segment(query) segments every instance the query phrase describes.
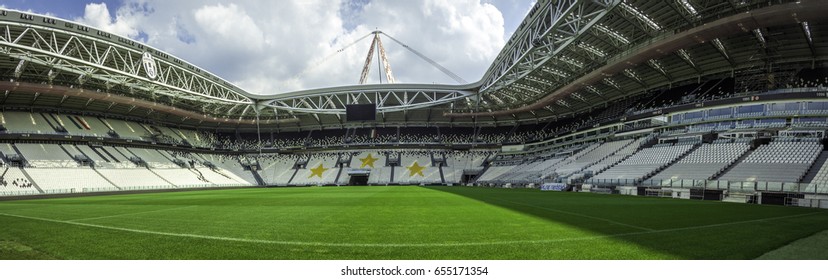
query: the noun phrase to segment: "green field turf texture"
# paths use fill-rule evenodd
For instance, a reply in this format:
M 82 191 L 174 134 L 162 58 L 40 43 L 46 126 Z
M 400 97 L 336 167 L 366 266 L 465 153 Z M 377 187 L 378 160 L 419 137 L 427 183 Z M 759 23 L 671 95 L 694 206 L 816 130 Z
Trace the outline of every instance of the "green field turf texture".
M 752 259 L 800 239 L 828 229 L 828 212 L 816 209 L 581 193 L 544 192 L 530 189 L 498 189 L 455 187 L 348 187 L 256 188 L 80 197 L 0 202 L 0 258 L 5 259 Z

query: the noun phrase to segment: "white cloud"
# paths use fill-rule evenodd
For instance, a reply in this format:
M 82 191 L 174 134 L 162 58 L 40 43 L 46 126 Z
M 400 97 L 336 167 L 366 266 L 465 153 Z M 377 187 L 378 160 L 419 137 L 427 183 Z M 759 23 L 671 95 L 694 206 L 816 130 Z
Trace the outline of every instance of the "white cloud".
M 110 11 L 105 3 L 90 3 L 86 5 L 83 17 L 75 20 L 82 23 L 99 28 L 107 32 L 123 36 L 134 37 L 138 36 L 137 23 L 132 14 L 127 10 L 119 10 L 114 20 L 110 15 Z
M 202 39 L 210 41 L 219 41 L 239 37 L 244 38 L 244 40 L 235 40 L 229 41 L 236 48 L 244 49 L 253 52 L 260 52 L 265 46 L 264 33 L 247 13 L 234 4 L 226 6 L 219 4 L 214 6 L 205 6 L 200 8 L 194 12 L 195 21 L 207 37 Z
M 368 38 L 340 52 L 342 47 L 378 28 L 396 38 L 471 82 L 478 80 L 504 44 L 504 20 L 502 14 L 494 5 L 473 0 L 374 1 L 360 6 L 359 10 L 342 13 L 339 7 L 355 7 L 348 4 L 327 0 L 280 1 L 250 0 L 226 4 L 203 1 L 126 0 L 123 6 L 116 8 L 114 18 L 105 4 L 87 4 L 84 17 L 78 20 L 116 34 L 145 39 L 149 45 L 161 49 L 210 71 L 254 93 L 270 94 L 303 89 L 353 84 L 357 82 L 370 42 Z M 387 38 L 382 37 L 397 82 L 412 83 L 456 83 L 438 70 Z M 374 63 L 369 81 L 377 82 L 377 69 Z M 343 19 L 343 13 L 347 15 L 347 25 Z

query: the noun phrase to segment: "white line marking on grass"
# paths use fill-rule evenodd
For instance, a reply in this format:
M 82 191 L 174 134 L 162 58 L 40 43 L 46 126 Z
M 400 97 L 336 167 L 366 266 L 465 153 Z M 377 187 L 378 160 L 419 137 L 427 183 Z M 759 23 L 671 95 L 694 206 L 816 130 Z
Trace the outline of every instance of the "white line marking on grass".
M 493 199 L 509 203 L 531 207 L 549 211 L 587 218 L 597 220 L 604 221 L 613 224 L 624 226 L 641 230 L 650 231 L 654 231 L 654 229 L 623 223 L 608 219 L 593 216 L 555 209 L 534 205 L 522 203 L 507 200 L 497 199 Z
M 240 238 L 216 236 L 165 232 L 117 227 L 68 221 L 1 213 L 0 215 L 4 216 L 35 220 L 104 229 L 128 232 L 166 236 L 194 238 L 212 240 L 265 244 L 307 246 L 338 247 L 441 247 L 474 246 L 508 245 L 513 244 L 541 244 L 572 241 L 583 241 L 619 237 L 642 235 L 700 229 L 743 224 L 806 216 L 823 213 L 823 212 L 808 213 L 777 217 L 724 223 L 668 229 L 606 235 L 540 240 L 517 240 L 482 242 L 450 243 L 392 243 L 388 244 L 378 243 L 329 243 L 319 242 L 285 241 Z
M 94 217 L 87 218 L 83 218 L 67 220 L 72 222 L 79 221 L 93 220 L 111 218 L 115 217 L 119 217 L 133 215 L 137 215 L 141 214 L 159 212 L 175 210 L 195 207 L 195 205 L 192 205 L 188 206 L 170 208 L 153 210 L 137 212 L 133 212 L 113 215 Z

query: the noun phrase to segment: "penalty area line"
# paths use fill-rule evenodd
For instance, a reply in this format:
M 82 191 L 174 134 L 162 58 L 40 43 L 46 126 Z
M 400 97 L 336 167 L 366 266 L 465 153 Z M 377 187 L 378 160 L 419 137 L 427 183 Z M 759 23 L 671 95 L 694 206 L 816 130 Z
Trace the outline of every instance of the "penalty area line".
M 119 231 L 175 237 L 182 237 L 212 240 L 264 244 L 304 246 L 337 247 L 369 247 L 373 248 L 390 247 L 449 247 L 472 246 L 507 245 L 518 244 L 540 244 L 575 241 L 584 241 L 620 237 L 664 233 L 728 226 L 806 216 L 818 214 L 823 212 L 809 213 L 751 220 L 687 227 L 605 235 L 541 240 L 516 240 L 481 242 L 449 243 L 391 243 L 387 244 L 381 243 L 332 243 L 316 242 L 286 241 L 240 238 L 180 233 L 176 233 L 137 229 L 118 227 L 61 220 L 4 213 L 0 213 L 0 216 L 4 216 L 81 226 L 95 228 Z
M 561 213 L 564 214 L 581 217 L 591 219 L 602 221 L 609 223 L 623 226 L 641 230 L 648 231 L 654 231 L 654 229 L 624 223 L 616 221 L 609 219 L 592 216 L 573 212 L 556 209 L 550 208 L 529 204 L 522 203 L 506 200 L 498 199 L 494 199 L 496 200 L 523 206 L 531 207 L 548 211 Z
M 125 213 L 121 214 L 102 216 L 97 217 L 83 218 L 66 220 L 72 222 L 92 220 L 103 219 L 126 216 L 143 214 L 168 211 L 182 209 L 195 207 L 195 205 L 189 205 L 191 206 L 186 206 L 170 208 L 161 209 L 145 211 Z

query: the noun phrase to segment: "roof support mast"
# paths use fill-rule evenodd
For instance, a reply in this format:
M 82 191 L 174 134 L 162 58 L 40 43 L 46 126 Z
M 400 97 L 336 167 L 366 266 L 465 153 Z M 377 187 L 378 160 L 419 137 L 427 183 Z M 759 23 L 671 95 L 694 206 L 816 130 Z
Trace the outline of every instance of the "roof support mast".
M 383 32 L 379 31 L 371 32 L 374 36 L 365 61 L 360 77 L 359 84 L 365 84 L 367 80 L 368 75 L 370 71 L 370 65 L 376 48 L 381 62 L 383 66 L 386 78 L 389 83 L 396 83 L 389 63 L 387 58 L 386 53 L 379 36 Z

